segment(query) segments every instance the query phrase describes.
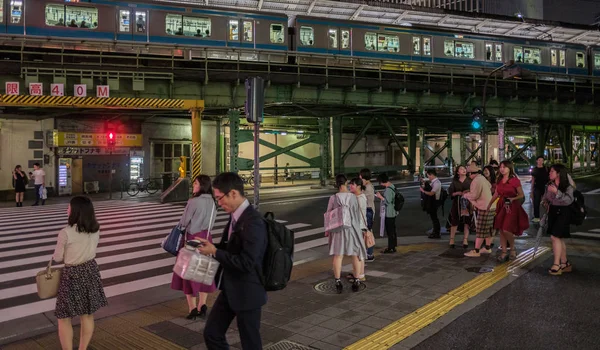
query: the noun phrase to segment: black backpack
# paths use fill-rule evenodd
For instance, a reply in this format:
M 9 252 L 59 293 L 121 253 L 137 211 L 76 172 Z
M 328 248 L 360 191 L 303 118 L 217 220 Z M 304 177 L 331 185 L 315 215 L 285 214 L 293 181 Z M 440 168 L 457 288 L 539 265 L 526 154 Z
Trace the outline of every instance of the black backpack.
M 262 281 L 264 286 L 267 291 L 277 291 L 285 288 L 290 279 L 293 266 L 294 240 L 294 232 L 286 227 L 285 225 L 275 221 L 273 212 L 268 212 L 264 215 L 264 219 L 267 229 L 268 244 L 264 255 L 262 277 Z
M 402 194 L 396 189 L 394 200 L 394 210 L 398 212 L 402 210 L 405 200 Z
M 579 190 L 575 190 L 573 194 L 574 196 L 574 200 L 570 207 L 571 214 L 570 217 L 570 224 L 578 226 L 582 224 L 585 219 L 587 215 L 587 212 L 585 207 L 583 194 Z

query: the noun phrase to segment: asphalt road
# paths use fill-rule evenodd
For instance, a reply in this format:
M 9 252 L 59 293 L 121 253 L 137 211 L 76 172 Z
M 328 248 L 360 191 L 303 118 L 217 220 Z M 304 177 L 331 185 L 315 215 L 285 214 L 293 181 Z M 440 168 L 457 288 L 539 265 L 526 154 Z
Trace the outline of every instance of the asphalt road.
M 261 212 L 273 211 L 276 217 L 290 221 L 307 223 L 320 228 L 323 224 L 323 214 L 327 208 L 328 198 L 336 191 L 332 190 L 306 190 L 296 191 L 292 188 L 266 196 L 261 196 L 260 208 Z M 417 186 L 410 184 L 399 188 L 405 199 L 405 204 L 396 221 L 398 236 L 403 237 L 424 235 L 432 226 L 428 216 L 420 207 L 420 193 Z M 588 210 L 588 218 L 584 224 L 574 229 L 574 231 L 590 232 L 595 229 L 600 229 L 600 212 L 594 208 L 600 208 L 600 190 L 599 193 L 586 194 L 585 197 Z M 600 176 L 576 179 L 578 189 L 586 193 L 600 188 Z M 449 212 L 450 201 L 446 201 L 443 216 L 441 209 L 438 215 L 443 226 Z M 377 237 L 379 232 L 378 199 L 376 199 L 377 210 L 374 228 L 374 232 Z M 525 192 L 529 194 L 529 177 L 521 177 Z M 537 231 L 537 226 L 532 224 L 527 234 L 534 235 Z M 528 199 L 525 204 L 525 210 L 531 213 L 531 203 Z M 447 180 L 443 187 L 448 186 Z M 597 236 L 600 238 L 600 231 Z

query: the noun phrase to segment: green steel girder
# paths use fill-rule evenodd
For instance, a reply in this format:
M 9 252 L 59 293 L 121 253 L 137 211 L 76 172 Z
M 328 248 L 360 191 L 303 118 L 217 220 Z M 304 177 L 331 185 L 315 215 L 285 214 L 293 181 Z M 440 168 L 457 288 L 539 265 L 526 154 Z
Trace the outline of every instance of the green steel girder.
M 259 143 L 270 148 L 274 149 L 274 151 L 265 155 L 259 156 L 259 163 L 275 157 L 284 154 L 302 161 L 308 163 L 308 167 L 313 167 L 317 168 L 321 166 L 321 156 L 310 158 L 304 157 L 293 152 L 291 150 L 301 147 L 309 143 L 318 143 L 322 142 L 322 136 L 315 134 L 301 141 L 285 147 L 280 147 L 260 139 Z M 240 167 L 240 170 L 249 170 L 253 168 L 253 160 L 245 159 L 244 168 Z M 239 133 L 242 135 L 246 134 L 251 135 L 253 132 L 244 130 Z M 249 137 L 246 136 L 241 138 L 243 141 Z
M 477 148 L 472 151 L 467 147 L 467 150 L 470 154 L 465 161 L 465 164 L 467 164 L 469 163 L 471 159 L 473 159 L 480 150 L 481 149 L 481 145 L 480 144 Z M 483 158 L 482 161 L 484 161 Z
M 376 119 L 375 117 L 371 117 L 368 121 L 360 131 L 355 137 L 351 144 L 341 157 L 341 162 L 344 163 L 346 159 L 361 139 L 365 136 L 366 132 L 371 126 Z
M 230 159 L 229 172 L 239 172 L 239 159 L 238 155 L 239 151 L 239 140 L 240 132 L 239 134 L 240 116 L 240 112 L 237 110 L 228 110 L 227 116 L 229 121 L 230 131 L 229 145 L 230 151 Z
M 380 118 L 381 121 L 388 131 L 392 139 L 396 144 L 399 148 L 403 155 L 408 159 L 410 158 L 406 151 L 404 150 L 405 145 L 401 143 L 399 139 L 396 136 L 396 134 L 392 127 L 386 118 Z
M 426 164 L 435 159 L 436 158 L 440 159 L 443 163 L 444 161 L 444 159 L 440 156 L 441 152 L 447 148 L 449 143 L 449 141 L 446 141 L 443 146 L 438 149 L 438 151 L 434 151 L 434 150 L 429 144 L 425 144 L 425 146 L 431 153 L 432 151 L 432 156 L 426 160 L 425 161 Z
M 535 144 L 535 140 L 532 138 L 526 142 L 522 148 L 517 148 L 515 144 L 509 140 L 507 138 L 506 143 L 515 153 L 508 159 L 513 162 L 516 158 L 520 157 L 525 160 L 528 164 L 531 164 L 531 159 L 528 158 L 524 153 L 528 148 Z

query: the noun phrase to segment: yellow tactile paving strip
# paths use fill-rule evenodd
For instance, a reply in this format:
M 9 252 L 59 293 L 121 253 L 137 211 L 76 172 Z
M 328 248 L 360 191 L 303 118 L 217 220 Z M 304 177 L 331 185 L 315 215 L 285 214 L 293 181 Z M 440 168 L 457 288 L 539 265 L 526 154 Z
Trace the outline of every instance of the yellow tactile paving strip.
M 502 264 L 496 267 L 493 272 L 480 275 L 468 282 L 451 291 L 434 301 L 405 316 L 399 320 L 345 348 L 347 350 L 369 350 L 388 349 L 403 340 L 430 324 L 447 313 L 455 307 L 475 296 L 510 274 L 517 269 L 525 266 L 550 251 L 548 247 L 540 247 L 537 252 L 534 259 L 533 254 L 533 248 L 526 250 L 519 255 L 516 260 Z

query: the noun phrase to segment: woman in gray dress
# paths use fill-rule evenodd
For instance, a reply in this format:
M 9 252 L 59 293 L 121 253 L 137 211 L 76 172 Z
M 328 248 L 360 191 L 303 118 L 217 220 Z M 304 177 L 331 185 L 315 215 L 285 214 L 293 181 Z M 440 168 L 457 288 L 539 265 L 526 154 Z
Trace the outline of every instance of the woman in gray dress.
M 214 224 L 216 218 L 217 212 L 216 204 L 213 195 L 211 181 L 209 177 L 205 175 L 199 175 L 193 182 L 193 197 L 188 202 L 182 217 L 179 222 L 180 227 L 185 228 L 186 234 L 186 241 L 198 238 L 206 239 L 212 243 L 212 235 L 210 231 Z M 188 280 L 184 280 L 175 273 L 173 273 L 171 288 L 175 290 L 182 290 L 186 296 L 190 313 L 186 318 L 189 319 L 196 319 L 196 317 L 204 317 L 207 313 L 207 307 L 206 302 L 209 293 L 213 293 L 216 289 L 215 282 L 211 285 L 206 285 Z
M 347 180 L 346 175 L 340 174 L 336 176 L 336 186 L 340 192 L 330 197 L 327 210 L 328 212 L 339 207 L 347 207 L 351 221 L 351 227 L 342 229 L 341 231 L 333 233 L 328 232 L 324 233 L 329 237 L 329 254 L 333 256 L 333 266 L 336 289 L 339 294 L 343 291 L 343 286 L 341 280 L 342 261 L 344 256 L 351 256 L 354 276 L 359 276 L 361 273 L 361 263 L 366 257 L 366 248 L 361 228 L 361 222 L 362 218 L 358 201 L 356 195 L 348 191 L 346 184 Z M 357 277 L 352 284 L 352 290 L 356 292 L 360 287 L 361 281 Z

